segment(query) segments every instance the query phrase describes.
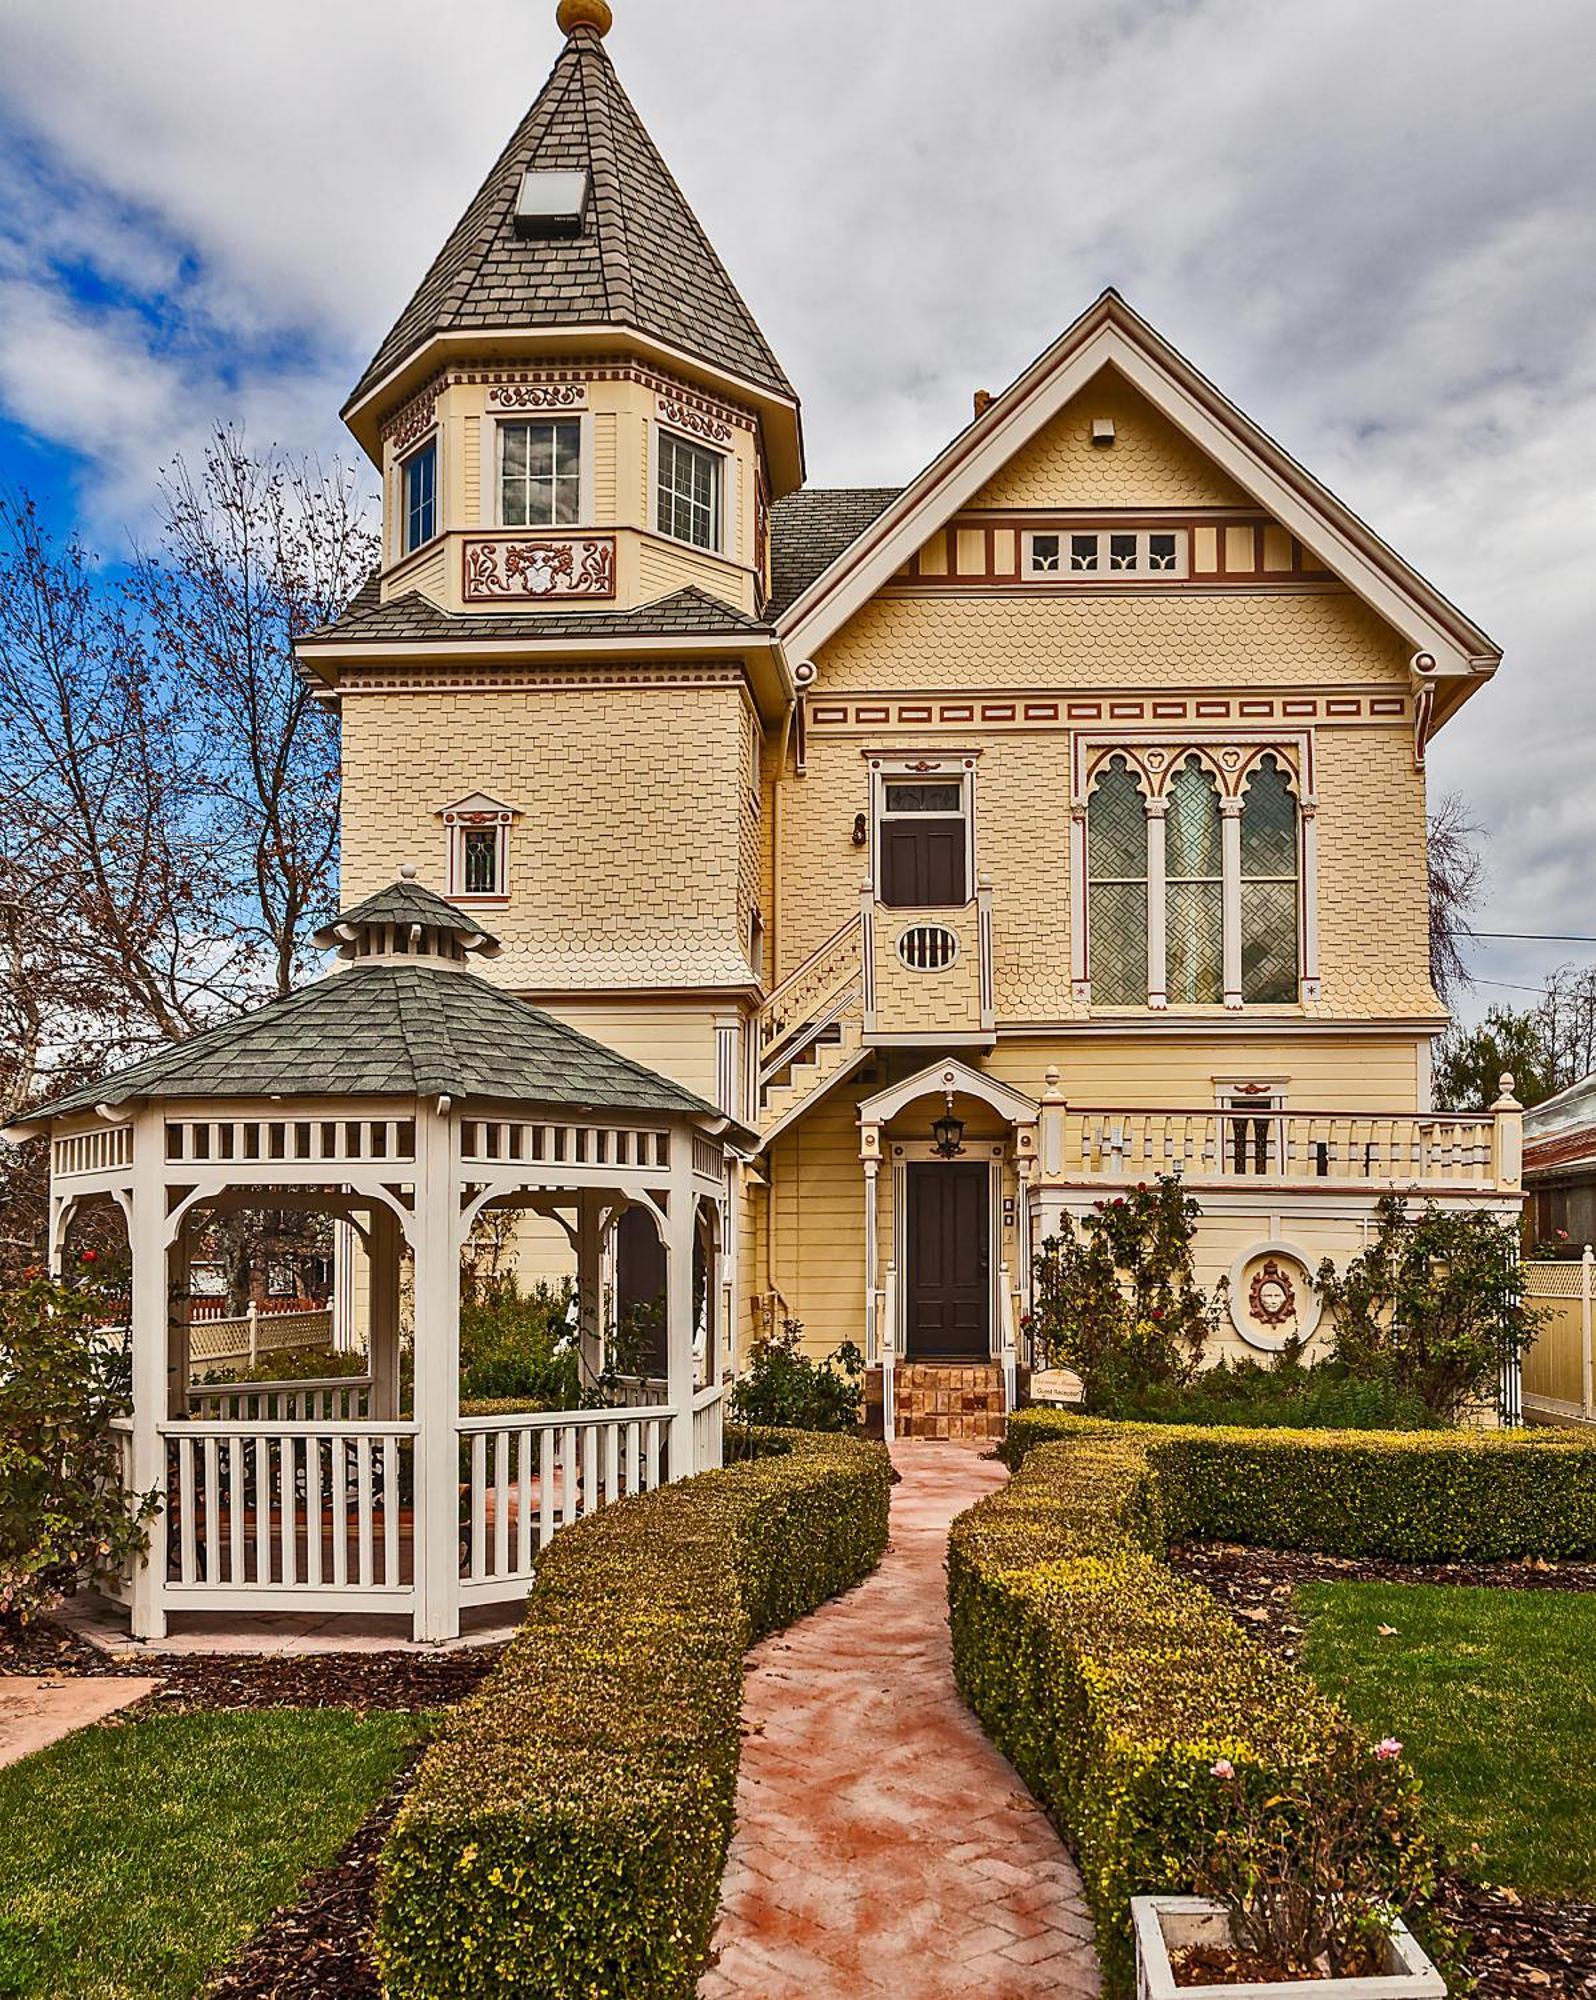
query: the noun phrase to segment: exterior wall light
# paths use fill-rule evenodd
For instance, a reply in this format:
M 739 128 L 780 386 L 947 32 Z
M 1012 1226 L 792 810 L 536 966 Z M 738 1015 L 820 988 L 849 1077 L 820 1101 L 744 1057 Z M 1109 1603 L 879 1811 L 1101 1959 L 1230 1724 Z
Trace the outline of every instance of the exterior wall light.
M 951 1108 L 935 1121 L 932 1128 L 937 1157 L 949 1160 L 962 1156 L 965 1150 L 963 1143 L 964 1122 L 953 1114 Z

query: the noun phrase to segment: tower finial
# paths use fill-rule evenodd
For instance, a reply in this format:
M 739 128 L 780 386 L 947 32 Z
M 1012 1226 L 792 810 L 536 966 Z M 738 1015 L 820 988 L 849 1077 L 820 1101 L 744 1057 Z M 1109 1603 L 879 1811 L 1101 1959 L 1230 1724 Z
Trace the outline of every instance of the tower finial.
M 591 28 L 600 39 L 607 35 L 613 23 L 613 12 L 607 0 L 559 0 L 556 23 L 568 38 L 579 28 Z

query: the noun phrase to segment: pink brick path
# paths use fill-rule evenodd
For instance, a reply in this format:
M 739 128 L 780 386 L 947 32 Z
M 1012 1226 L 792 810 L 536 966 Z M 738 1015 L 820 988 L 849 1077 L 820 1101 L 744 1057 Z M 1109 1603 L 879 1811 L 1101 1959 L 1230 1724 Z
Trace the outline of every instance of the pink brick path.
M 892 1994 L 895 2000 L 944 2000 L 944 1996 L 1096 1996 L 1100 1990 L 1091 1929 L 1076 1868 L 1038 1807 L 960 1701 L 951 1679 L 944 1574 L 947 1529 L 954 1516 L 1006 1477 L 971 1445 L 906 1441 L 893 1449 L 902 1482 L 892 1493 L 892 1544 L 879 1570 L 863 1585 L 756 1649 L 749 1667 L 738 1813 L 715 1942 L 718 1959 L 700 1981 L 699 2000 L 822 2000 L 826 1996 Z

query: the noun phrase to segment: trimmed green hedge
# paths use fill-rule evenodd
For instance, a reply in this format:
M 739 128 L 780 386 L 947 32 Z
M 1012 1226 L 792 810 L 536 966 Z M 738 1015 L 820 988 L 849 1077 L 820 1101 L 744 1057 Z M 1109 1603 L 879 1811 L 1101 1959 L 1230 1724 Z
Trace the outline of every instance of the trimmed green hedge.
M 540 1559 L 524 1625 L 482 1691 L 444 1724 L 384 1850 L 379 1890 L 378 1957 L 387 1992 L 417 2000 L 528 1994 L 661 2000 L 691 1995 L 709 1942 L 733 1819 L 744 1654 L 750 1644 L 867 1576 L 885 1550 L 891 1465 L 883 1448 L 841 1437 L 766 1433 L 738 1442 L 758 1457 L 601 1511 L 558 1535 Z
M 1129 1904 L 1135 1894 L 1191 1889 L 1198 1857 L 1222 1853 L 1249 1812 L 1290 1847 L 1345 1816 L 1349 1791 L 1363 1802 L 1353 1839 L 1371 1876 L 1399 1907 L 1430 1891 L 1434 1865 L 1419 1817 L 1417 1782 L 1402 1763 L 1377 1761 L 1344 1711 L 1247 1636 L 1206 1591 L 1175 1576 L 1162 1562 L 1168 1495 L 1163 1466 L 1138 1433 L 1109 1434 L 1102 1425 L 1068 1443 L 1028 1450 L 1012 1482 L 958 1519 L 950 1537 L 949 1597 L 956 1679 L 964 1698 L 1075 1847 L 1094 1915 L 1107 1992 L 1129 1995 L 1135 1970 Z M 1223 1783 L 1211 1768 L 1224 1758 L 1235 1770 Z
M 1032 1409 L 1011 1418 L 1004 1455 L 1012 1470 L 1040 1443 L 1107 1436 L 1138 1439 L 1157 1468 L 1172 1541 L 1209 1539 L 1346 1556 L 1378 1555 L 1401 1561 L 1510 1560 L 1531 1556 L 1566 1559 L 1596 1557 L 1596 1448 L 1578 1436 L 1553 1431 L 1335 1432 L 1252 1431 L 1159 1425 L 1127 1426 L 1057 1411 Z

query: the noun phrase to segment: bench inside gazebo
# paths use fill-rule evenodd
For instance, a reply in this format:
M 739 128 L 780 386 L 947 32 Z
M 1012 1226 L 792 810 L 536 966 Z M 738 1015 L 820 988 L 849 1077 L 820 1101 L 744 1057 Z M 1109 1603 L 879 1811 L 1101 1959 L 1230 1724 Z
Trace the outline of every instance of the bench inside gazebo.
M 419 1641 L 456 1637 L 463 1609 L 523 1599 L 539 1549 L 564 1525 L 613 1500 L 721 1464 L 727 1314 L 724 1260 L 730 1163 L 754 1138 L 696 1096 L 495 987 L 473 964 L 498 947 L 466 914 L 408 878 L 337 918 L 318 939 L 346 962 L 319 981 L 43 1108 L 7 1136 L 51 1136 L 51 1256 L 60 1269 L 73 1216 L 86 1200 L 112 1198 L 126 1217 L 131 1265 L 132 1410 L 121 1422 L 126 1492 L 161 1496 L 145 1561 L 108 1588 L 127 1605 L 134 1638 L 159 1639 L 180 1612 L 407 1615 Z M 480 1217 L 494 1207 L 526 1209 L 560 1224 L 573 1246 L 583 1379 L 600 1378 L 608 1332 L 602 1277 L 606 1244 L 626 1210 L 648 1215 L 665 1250 L 665 1373 L 608 1407 L 461 1416 L 459 1389 L 460 1255 Z M 364 1255 L 368 1370 L 360 1378 L 192 1387 L 186 1277 L 193 1236 L 207 1218 L 242 1209 L 318 1210 L 345 1222 Z M 401 1408 L 401 1302 L 409 1257 L 413 1386 L 408 1415 Z

